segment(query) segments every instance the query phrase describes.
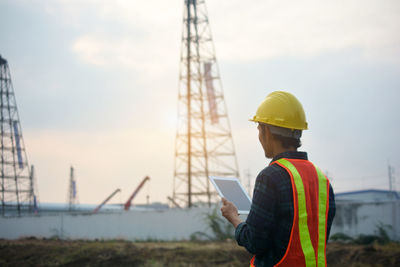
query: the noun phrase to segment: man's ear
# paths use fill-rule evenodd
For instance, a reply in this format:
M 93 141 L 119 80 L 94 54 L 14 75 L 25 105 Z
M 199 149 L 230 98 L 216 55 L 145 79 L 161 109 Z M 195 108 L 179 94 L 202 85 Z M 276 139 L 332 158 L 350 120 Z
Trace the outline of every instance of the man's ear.
M 260 124 L 261 130 L 262 130 L 262 134 L 265 134 L 267 130 L 268 127 L 264 124 Z
M 268 138 L 271 138 L 272 136 L 272 134 L 268 126 L 264 125 L 264 134 L 266 134 Z
M 264 126 L 265 130 L 264 136 L 265 134 L 269 143 L 270 141 L 270 144 L 274 141 L 276 140 L 273 135 L 270 129 L 267 125 Z

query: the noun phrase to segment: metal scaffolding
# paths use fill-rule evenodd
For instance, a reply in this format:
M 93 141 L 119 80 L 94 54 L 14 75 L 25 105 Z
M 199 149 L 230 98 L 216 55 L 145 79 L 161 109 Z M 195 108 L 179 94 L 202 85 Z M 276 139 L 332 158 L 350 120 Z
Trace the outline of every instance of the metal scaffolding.
M 205 1 L 199 0 L 185 0 L 180 68 L 178 103 L 178 123 L 175 147 L 175 167 L 172 200 L 181 206 L 192 207 L 193 205 L 210 204 L 216 201 L 216 192 L 210 187 L 209 176 L 239 177 L 238 166 L 225 102 L 209 23 Z
M 1 212 L 3 216 L 16 214 L 21 215 L 22 212 L 31 212 L 36 211 L 36 202 L 37 198 L 35 194 L 34 185 L 34 173 L 29 166 L 20 123 L 15 96 L 7 60 L 0 56 L 0 95 L 1 99 L 0 103 L 1 139 L 1 182 L 1 197 Z

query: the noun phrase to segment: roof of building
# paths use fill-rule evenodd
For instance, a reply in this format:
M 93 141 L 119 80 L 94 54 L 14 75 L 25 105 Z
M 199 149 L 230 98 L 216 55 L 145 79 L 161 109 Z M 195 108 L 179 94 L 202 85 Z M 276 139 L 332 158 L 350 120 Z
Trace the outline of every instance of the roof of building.
M 386 190 L 376 189 L 370 189 L 366 190 L 360 190 L 344 192 L 339 193 L 335 193 L 335 197 L 338 198 L 340 198 L 348 196 L 352 196 L 370 193 L 383 194 L 387 196 L 390 195 L 394 196 L 395 199 L 398 200 L 400 199 L 400 193 L 395 191 Z

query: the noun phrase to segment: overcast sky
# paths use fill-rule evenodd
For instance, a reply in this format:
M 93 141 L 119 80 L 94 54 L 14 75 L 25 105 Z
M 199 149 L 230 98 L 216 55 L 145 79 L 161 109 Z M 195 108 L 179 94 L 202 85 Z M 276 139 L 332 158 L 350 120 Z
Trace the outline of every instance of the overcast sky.
M 152 180 L 137 197 L 136 202 L 145 202 L 145 195 L 149 192 L 151 201 L 165 201 L 172 193 L 175 132 L 177 105 L 180 44 L 184 0 L 119 0 L 0 0 L 0 54 L 9 61 L 29 162 L 35 165 L 40 202 L 66 202 L 70 164 L 75 167 L 80 203 L 99 203 L 117 187 L 123 190 L 112 202 L 125 202 L 144 176 L 149 175 Z M 291 91 L 303 103 L 310 129 L 304 133 L 302 150 L 308 151 L 310 159 L 328 173 L 336 192 L 376 188 L 388 189 L 388 161 L 394 167 L 398 191 L 400 187 L 400 104 L 400 2 L 396 0 L 272 1 L 207 0 L 207 6 L 229 115 L 242 178 L 247 169 L 254 176 L 269 163 L 258 142 L 256 126 L 248 121 L 266 95 L 275 90 Z

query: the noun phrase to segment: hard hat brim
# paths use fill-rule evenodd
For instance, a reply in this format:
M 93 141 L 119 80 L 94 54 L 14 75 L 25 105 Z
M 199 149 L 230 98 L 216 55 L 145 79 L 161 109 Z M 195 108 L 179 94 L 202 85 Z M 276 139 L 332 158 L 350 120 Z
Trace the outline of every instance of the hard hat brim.
M 294 130 L 308 130 L 308 125 L 306 121 L 304 126 L 294 127 L 289 127 L 280 123 L 275 123 L 273 122 L 260 119 L 257 118 L 257 116 L 254 116 L 254 117 L 248 120 L 249 121 L 256 123 L 261 123 L 274 126 L 291 129 Z

